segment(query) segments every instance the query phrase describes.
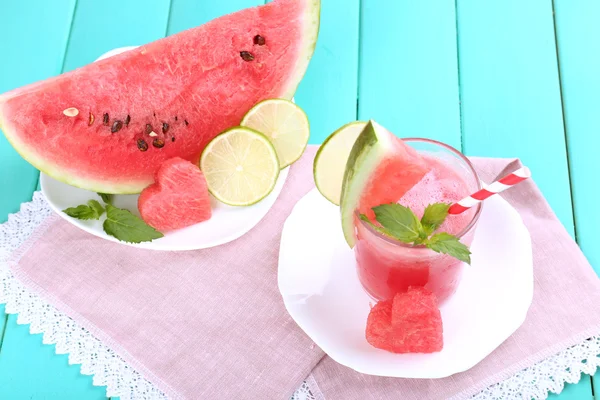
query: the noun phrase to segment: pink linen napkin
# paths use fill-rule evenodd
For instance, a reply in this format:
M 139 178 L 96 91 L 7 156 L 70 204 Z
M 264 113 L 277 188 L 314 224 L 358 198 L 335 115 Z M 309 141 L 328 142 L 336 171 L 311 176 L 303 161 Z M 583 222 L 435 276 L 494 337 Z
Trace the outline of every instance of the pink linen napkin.
M 313 187 L 312 162 L 316 148 L 310 146 L 302 159 L 292 166 L 287 182 L 278 200 L 264 219 L 246 235 L 231 243 L 211 249 L 176 253 L 145 251 L 119 245 L 91 236 L 54 216 L 43 228 L 46 232 L 33 242 L 25 244 L 25 255 L 11 268 L 19 280 L 89 330 L 171 398 L 200 399 L 287 399 L 312 369 L 317 398 L 336 399 L 418 399 L 467 398 L 488 386 L 505 379 L 520 370 L 600 332 L 600 283 L 585 258 L 559 222 L 532 181 L 521 184 L 504 195 L 521 214 L 533 238 L 535 271 L 534 299 L 525 324 L 497 350 L 470 371 L 440 380 L 391 379 L 362 375 L 337 364 L 319 350 L 295 324 L 285 311 L 276 283 L 277 263 L 281 229 L 294 204 Z M 488 182 L 518 167 L 518 160 L 472 159 L 482 178 Z
M 280 238 L 283 224 L 296 202 L 314 186 L 311 172 L 314 153 L 312 148 L 302 159 L 292 166 L 284 188 L 277 201 L 262 221 L 244 236 L 225 245 L 203 250 L 183 252 L 161 252 L 137 249 L 101 239 L 84 232 L 56 216 L 40 239 L 32 245 L 13 269 L 15 276 L 61 311 L 82 325 L 171 398 L 180 399 L 288 399 L 324 354 L 297 326 L 285 310 L 277 284 L 277 264 Z

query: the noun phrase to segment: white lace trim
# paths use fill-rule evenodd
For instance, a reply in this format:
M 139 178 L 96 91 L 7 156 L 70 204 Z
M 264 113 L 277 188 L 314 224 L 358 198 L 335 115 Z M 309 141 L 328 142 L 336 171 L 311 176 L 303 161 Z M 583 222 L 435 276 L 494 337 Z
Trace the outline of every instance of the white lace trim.
M 485 389 L 471 399 L 478 400 L 532 399 L 538 400 L 546 399 L 549 391 L 558 394 L 564 389 L 565 383 L 578 383 L 582 373 L 593 375 L 600 364 L 600 336 L 595 336 L 579 344 L 562 351 L 530 367 L 524 369 L 502 382 L 493 385 Z
M 32 202 L 23 204 L 19 213 L 10 215 L 7 222 L 0 225 L 0 303 L 6 303 L 6 313 L 18 314 L 17 324 L 30 324 L 30 333 L 43 333 L 43 344 L 56 344 L 56 354 L 69 354 L 69 364 L 81 364 L 81 374 L 93 375 L 93 385 L 107 387 L 107 397 L 118 396 L 125 400 L 149 399 L 154 400 L 166 400 L 166 396 L 158 389 L 84 328 L 33 293 L 27 290 L 12 274 L 8 266 L 9 257 L 19 248 L 21 253 L 25 250 L 21 246 L 52 212 L 40 192 L 35 192 Z M 547 398 L 548 392 L 559 393 L 563 390 L 565 383 L 577 383 L 582 373 L 593 375 L 600 364 L 600 336 L 595 336 L 523 370 L 502 382 L 490 386 L 473 397 L 474 400 L 499 400 L 528 398 L 538 400 Z M 289 400 L 320 400 L 324 398 L 311 374 Z

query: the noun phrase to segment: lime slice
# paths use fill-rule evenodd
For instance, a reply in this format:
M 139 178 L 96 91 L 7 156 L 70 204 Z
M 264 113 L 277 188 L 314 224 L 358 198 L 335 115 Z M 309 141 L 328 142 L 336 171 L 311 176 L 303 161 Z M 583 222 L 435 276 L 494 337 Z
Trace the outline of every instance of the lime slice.
M 271 193 L 276 183 L 280 170 L 276 152 L 269 139 L 260 133 L 250 129 L 241 127 L 236 127 L 222 133 L 213 139 L 203 151 L 200 161 L 200 168 L 205 176 L 210 193 L 217 199 L 226 204 L 234 206 L 247 206 L 257 203 Z
M 357 138 L 366 126 L 366 122 L 356 121 L 343 126 L 330 135 L 321 146 L 316 154 L 313 166 L 313 173 L 316 186 L 323 196 L 336 205 L 339 205 L 345 168 L 350 153 Z
M 360 201 L 369 182 L 377 168 L 385 160 L 393 156 L 396 148 L 394 136 L 380 125 L 373 121 L 369 121 L 357 138 L 349 154 L 342 184 L 340 203 L 342 226 L 345 238 L 350 247 L 354 246 L 355 241 L 354 234 L 354 224 L 355 212 L 358 208 Z
M 281 168 L 285 168 L 299 159 L 304 151 L 308 143 L 310 132 L 309 122 L 307 117 L 302 109 L 290 101 L 283 99 L 270 99 L 261 102 L 254 106 L 244 117 L 241 123 L 242 126 L 250 128 L 262 133 L 269 138 L 275 147 Z

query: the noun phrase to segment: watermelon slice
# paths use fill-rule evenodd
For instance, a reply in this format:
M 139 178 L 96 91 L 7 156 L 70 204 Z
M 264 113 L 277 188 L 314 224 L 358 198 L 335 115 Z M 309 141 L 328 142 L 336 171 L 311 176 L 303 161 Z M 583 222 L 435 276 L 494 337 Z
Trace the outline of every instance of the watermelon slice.
M 356 210 L 372 219 L 375 217 L 372 208 L 379 205 L 396 202 L 425 176 L 429 169 L 421 156 L 413 149 L 380 125 L 373 121 L 369 121 L 354 143 L 347 162 L 342 187 L 340 205 L 344 235 L 350 247 L 354 247 L 354 220 Z
M 410 287 L 406 293 L 397 293 L 393 300 L 382 301 L 376 304 L 371 310 L 367 320 L 366 339 L 374 347 L 396 353 L 431 353 L 441 351 L 443 347 L 443 324 L 435 295 L 427 289 L 420 287 Z
M 320 0 L 276 0 L 263 6 L 246 9 L 211 21 L 206 24 L 154 42 L 50 79 L 8 92 L 0 96 L 0 126 L 9 141 L 24 158 L 37 168 L 56 179 L 80 188 L 107 193 L 138 193 L 152 182 L 154 174 L 162 163 L 176 156 L 196 163 L 208 142 L 225 129 L 238 125 L 246 112 L 258 102 L 268 98 L 292 98 L 313 53 L 319 31 Z
M 156 182 L 142 191 L 138 201 L 138 206 L 142 219 L 151 226 L 161 232 L 165 232 L 186 227 L 210 219 L 211 215 L 210 199 L 206 181 L 198 166 L 186 160 L 179 158 L 174 158 L 165 162 L 156 173 Z

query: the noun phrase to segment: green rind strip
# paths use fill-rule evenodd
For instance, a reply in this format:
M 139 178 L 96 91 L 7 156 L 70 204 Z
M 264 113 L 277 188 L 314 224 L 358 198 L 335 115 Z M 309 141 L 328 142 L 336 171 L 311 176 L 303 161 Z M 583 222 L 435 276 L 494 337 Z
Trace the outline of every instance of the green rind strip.
M 321 4 L 320 0 L 305 0 L 304 21 L 304 38 L 301 50 L 294 71 L 290 76 L 288 88 L 283 91 L 282 97 L 290 100 L 293 98 L 297 88 L 305 74 L 315 49 L 318 37 L 320 26 L 320 16 Z
M 371 178 L 377 167 L 384 158 L 391 152 L 392 146 L 390 139 L 391 134 L 382 127 L 373 121 L 369 121 L 357 139 L 351 151 L 348 159 L 344 176 L 340 206 L 342 222 L 342 226 L 345 238 L 350 247 L 354 247 L 355 242 L 354 233 L 354 214 L 358 206 L 365 187 Z

